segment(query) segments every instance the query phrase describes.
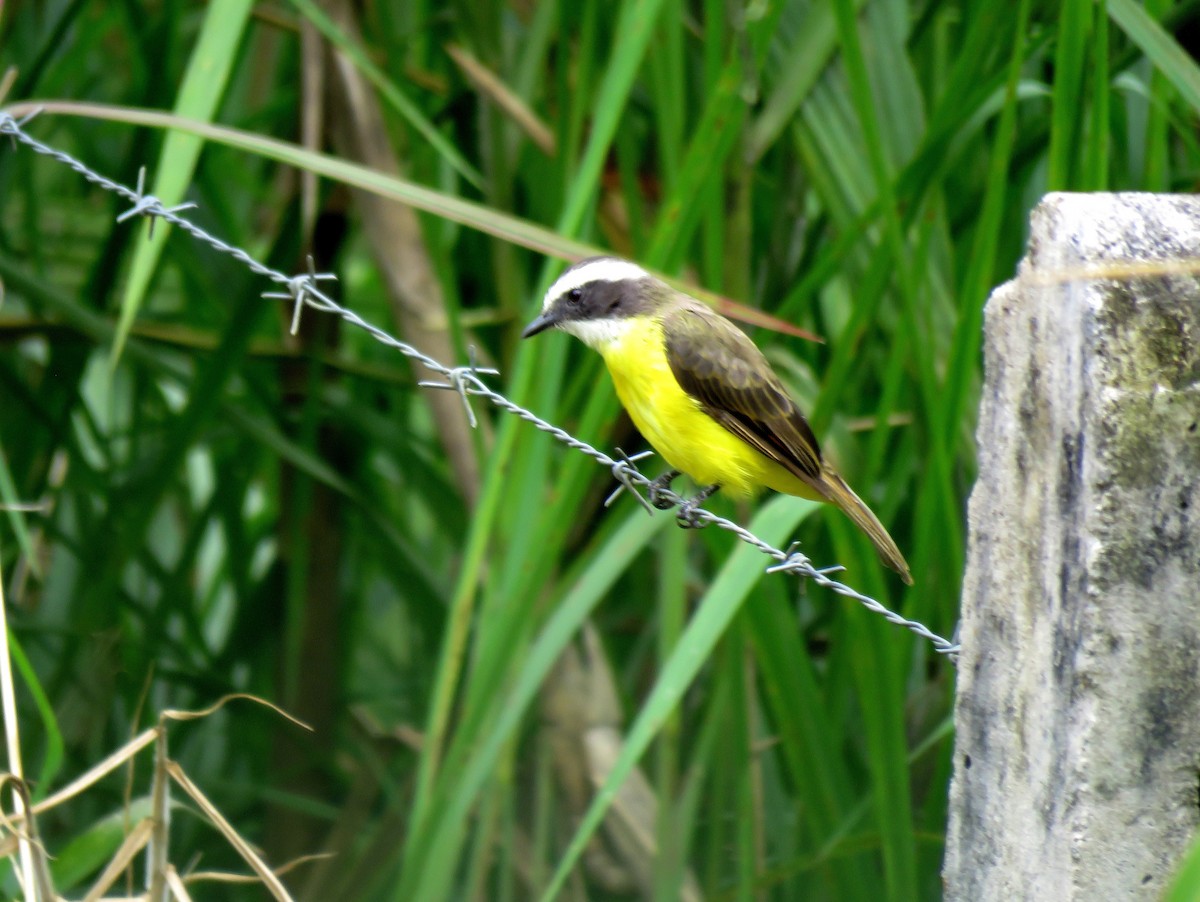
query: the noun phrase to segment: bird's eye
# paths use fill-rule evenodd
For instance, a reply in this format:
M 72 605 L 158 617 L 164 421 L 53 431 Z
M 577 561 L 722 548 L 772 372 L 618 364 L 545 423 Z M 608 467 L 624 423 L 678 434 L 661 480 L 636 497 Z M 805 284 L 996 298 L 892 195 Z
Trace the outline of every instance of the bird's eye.
M 573 288 L 567 294 L 568 301 L 577 302 L 581 300 L 583 296 L 583 291 L 579 288 Z

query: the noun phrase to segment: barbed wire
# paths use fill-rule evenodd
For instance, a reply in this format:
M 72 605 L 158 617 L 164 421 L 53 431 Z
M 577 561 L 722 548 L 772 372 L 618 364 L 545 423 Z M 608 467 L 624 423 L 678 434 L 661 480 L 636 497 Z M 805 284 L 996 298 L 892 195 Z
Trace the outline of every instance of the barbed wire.
M 843 567 L 818 568 L 794 546 L 786 550 L 774 547 L 742 526 L 700 507 L 692 508 L 686 498 L 656 484 L 638 470 L 634 464 L 648 454 L 610 456 L 542 418 L 489 387 L 479 377 L 500 375 L 497 370 L 479 367 L 473 359 L 465 366 L 447 366 L 372 324 L 322 291 L 317 283 L 336 279 L 332 273 L 317 273 L 310 257 L 308 273 L 289 276 L 260 262 L 243 249 L 223 241 L 179 214 L 196 205 L 191 203 L 167 207 L 157 198 L 144 192 L 144 169 L 140 174 L 136 190 L 98 173 L 71 155 L 36 140 L 23 127 L 41 111 L 37 110 L 20 119 L 0 110 L 0 135 L 7 135 L 19 143 L 74 170 L 87 181 L 128 200 L 133 206 L 116 217 L 119 223 L 139 215 L 167 222 L 217 251 L 230 256 L 255 273 L 282 287 L 283 291 L 264 292 L 262 296 L 293 301 L 292 334 L 297 331 L 302 310 L 306 307 L 336 316 L 371 335 L 376 340 L 424 366 L 446 381 L 419 381 L 422 387 L 457 391 L 471 426 L 478 424 L 469 398 L 480 398 L 513 415 L 609 468 L 618 486 L 605 503 L 610 505 L 620 492 L 627 489 L 648 512 L 653 513 L 651 503 L 639 488 L 652 492 L 656 506 L 683 508 L 690 525 L 712 525 L 727 531 L 777 562 L 766 568 L 768 573 L 786 572 L 807 579 L 842 596 L 857 601 L 867 609 L 929 641 L 938 653 L 957 663 L 960 644 L 937 635 L 919 622 L 905 618 L 877 601 L 830 577 Z

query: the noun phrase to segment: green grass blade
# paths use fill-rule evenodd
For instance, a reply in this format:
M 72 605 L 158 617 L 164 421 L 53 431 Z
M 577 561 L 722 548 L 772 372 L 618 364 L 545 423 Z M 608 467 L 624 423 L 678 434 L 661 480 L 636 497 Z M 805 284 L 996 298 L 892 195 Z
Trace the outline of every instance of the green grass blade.
M 1200 897 L 1200 839 L 1196 839 L 1178 865 L 1172 882 L 1162 897 L 1163 902 L 1192 902 Z
M 1135 45 L 1139 47 L 1150 61 L 1170 82 L 1193 111 L 1200 112 L 1200 66 L 1190 54 L 1148 14 L 1143 6 L 1130 0 L 1107 0 L 1107 14 Z
M 38 775 L 32 780 L 31 793 L 34 803 L 48 795 L 65 758 L 65 745 L 54 707 L 27 655 L 10 628 L 8 642 L 11 659 L 32 698 L 40 719 L 40 726 L 45 732 L 45 747 Z
M 1102 191 L 1107 189 L 1109 184 L 1110 131 L 1110 103 L 1111 89 L 1109 71 L 1109 39 L 1108 18 L 1104 7 L 1106 0 L 1098 0 L 1095 34 L 1092 39 L 1092 101 L 1090 113 L 1090 139 L 1086 142 L 1087 149 L 1085 185 L 1090 190 Z
M 966 398 L 970 372 L 977 368 L 982 335 L 983 308 L 992 283 L 1008 185 L 1009 164 L 1016 136 L 1018 98 L 1017 90 L 1024 53 L 1023 42 L 1017 41 L 1010 56 L 1005 104 L 998 125 L 988 172 L 987 186 L 963 285 L 960 319 L 956 327 L 945 383 L 946 392 L 936 410 L 941 418 L 941 438 L 947 447 L 953 447 Z M 1018 35 L 1022 35 L 1032 6 L 1028 0 L 1023 0 L 1018 9 Z
M 840 745 L 842 734 L 830 716 L 824 694 L 829 689 L 818 673 L 823 663 L 811 657 L 791 604 L 792 587 L 788 586 L 746 606 L 745 615 L 773 724 L 781 741 L 780 753 L 798 800 L 809 843 L 804 847 L 827 847 L 820 853 L 812 864 L 828 884 L 830 898 L 871 900 L 877 896 L 870 874 L 872 863 L 867 856 L 838 855 L 835 840 L 859 798 L 850 766 Z M 843 604 L 835 597 L 814 593 L 812 601 L 819 606 Z
M 629 774 L 678 703 L 745 599 L 764 574 L 764 559 L 761 552 L 747 545 L 739 544 L 713 582 L 665 666 L 631 728 L 621 752 L 606 780 L 582 820 L 541 898 L 545 902 L 550 902 L 561 888 L 614 799 L 616 789 Z M 781 495 L 765 504 L 750 524 L 751 531 L 769 543 L 782 544 L 801 521 L 816 508 L 816 504 Z
M 306 19 L 332 44 L 348 57 L 378 91 L 383 100 L 408 122 L 417 133 L 429 143 L 449 166 L 475 188 L 482 187 L 483 177 L 405 94 L 386 73 L 371 61 L 361 46 L 315 3 L 310 0 L 289 0 Z
M 324 177 L 389 198 L 543 254 L 564 259 L 580 258 L 600 252 L 596 246 L 565 237 L 558 232 L 509 214 L 355 164 L 290 143 L 245 131 L 160 112 L 87 103 L 49 101 L 36 104 L 15 104 L 5 108 L 13 114 L 21 115 L 39 107 L 47 114 L 59 113 L 155 127 L 175 129 L 289 165 L 308 170 Z
M 594 104 L 591 132 L 581 160 L 575 171 L 571 192 L 559 217 L 556 232 L 572 236 L 579 231 L 585 212 L 594 199 L 604 163 L 614 139 L 621 113 L 625 107 L 637 72 L 641 64 L 665 0 L 627 0 L 622 7 L 614 30 L 622 39 L 615 44 Z
M 175 104 L 174 112 L 177 116 L 206 122 L 211 119 L 224 92 L 253 5 L 252 0 L 214 0 L 207 8 L 203 25 Z M 169 230 L 164 223 L 151 230 L 154 220 L 149 218 L 141 227 L 146 230 L 148 240 L 138 243 L 123 298 L 110 366 L 116 365 L 166 242 Z M 167 134 L 159 165 L 147 193 L 152 194 L 167 208 L 179 203 L 192 179 L 204 141 L 199 136 L 174 131 Z
M 1141 187 L 1147 191 L 1165 192 L 1170 190 L 1168 175 L 1171 169 L 1169 150 L 1170 132 L 1168 109 L 1170 91 L 1164 74 L 1158 69 L 1153 69 L 1150 74 L 1149 93 L 1146 112 L 1144 170 Z M 1147 14 L 1159 20 L 1172 6 L 1171 0 L 1148 0 L 1145 7 Z
M 796 43 L 781 54 L 786 63 L 778 74 L 760 112 L 747 131 L 746 142 L 747 163 L 758 161 L 791 122 L 832 57 L 835 47 L 835 22 L 828 4 L 820 3 L 808 7 L 802 27 L 798 30 Z
M 42 577 L 41 566 L 26 521 L 24 508 L 30 503 L 28 499 L 20 498 L 1 445 L 0 448 L 0 503 L 16 538 L 18 546 L 33 574 Z
M 469 811 L 493 773 L 499 756 L 537 693 L 544 679 L 565 646 L 614 581 L 670 518 L 648 517 L 640 509 L 632 512 L 614 538 L 589 559 L 589 564 L 571 586 L 523 660 L 521 668 L 488 729 L 470 748 L 470 757 L 458 764 L 449 763 L 444 772 L 453 771 L 452 779 L 443 780 L 431 804 L 438 813 L 411 867 L 406 867 L 396 899 L 435 900 L 447 898 Z
M 1070 190 L 1078 151 L 1082 120 L 1080 99 L 1083 95 L 1084 69 L 1087 45 L 1091 27 L 1093 0 L 1064 0 L 1059 21 L 1056 45 L 1047 182 L 1047 189 L 1053 191 Z

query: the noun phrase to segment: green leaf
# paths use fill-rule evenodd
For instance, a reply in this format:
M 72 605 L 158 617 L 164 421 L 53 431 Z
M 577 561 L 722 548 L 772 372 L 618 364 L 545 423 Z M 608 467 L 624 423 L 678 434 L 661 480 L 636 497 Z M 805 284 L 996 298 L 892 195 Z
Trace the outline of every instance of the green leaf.
M 80 886 L 109 860 L 124 840 L 129 828 L 151 815 L 149 797 L 142 797 L 133 800 L 128 808 L 112 812 L 80 830 L 74 835 L 72 839 L 50 857 L 50 868 L 56 890 L 67 892 Z

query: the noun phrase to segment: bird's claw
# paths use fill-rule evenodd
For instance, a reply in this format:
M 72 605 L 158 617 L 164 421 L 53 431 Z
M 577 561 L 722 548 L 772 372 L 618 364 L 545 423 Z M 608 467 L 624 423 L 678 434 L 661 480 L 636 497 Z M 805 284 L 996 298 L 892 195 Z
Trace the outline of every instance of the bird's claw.
M 719 485 L 712 485 L 703 489 L 694 496 L 681 504 L 678 509 L 676 515 L 677 521 L 682 528 L 698 529 L 707 525 L 709 520 L 701 516 L 700 506 L 719 489 Z
M 647 488 L 647 498 L 654 507 L 660 510 L 667 510 L 675 506 L 675 499 L 668 497 L 672 481 L 680 475 L 677 470 L 670 470 L 651 481 Z
M 700 516 L 699 505 L 703 499 L 692 499 L 681 504 L 676 513 L 676 519 L 679 526 L 686 529 L 699 529 L 707 526 L 707 521 Z

